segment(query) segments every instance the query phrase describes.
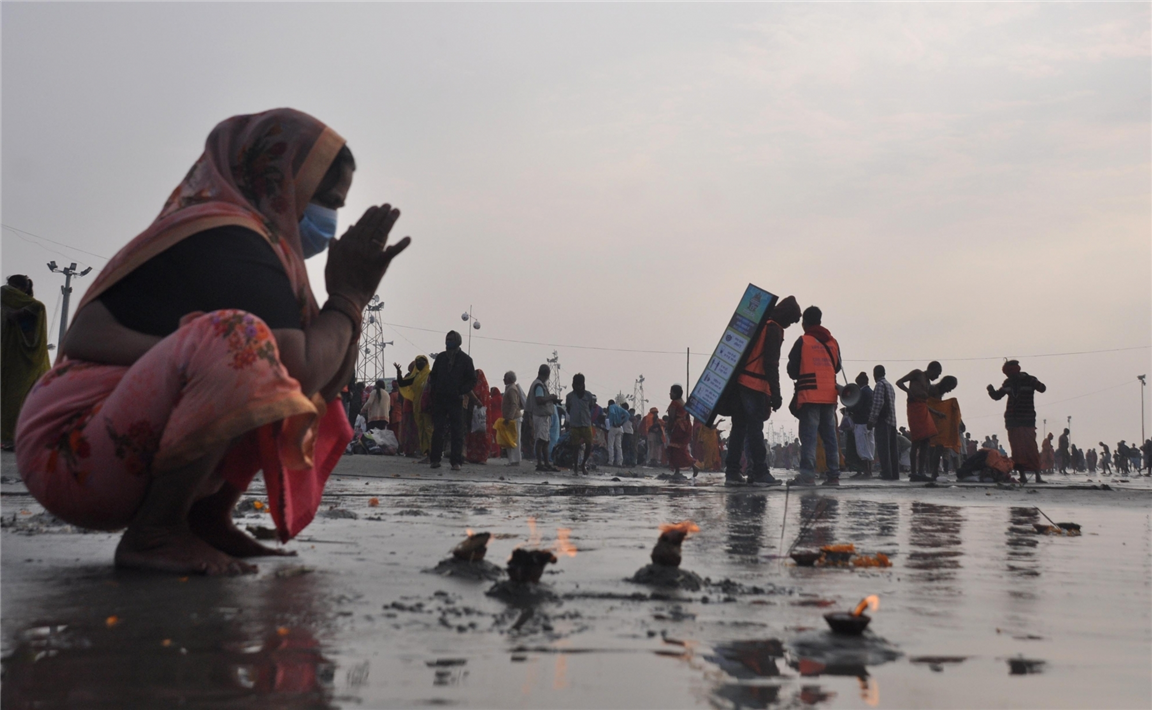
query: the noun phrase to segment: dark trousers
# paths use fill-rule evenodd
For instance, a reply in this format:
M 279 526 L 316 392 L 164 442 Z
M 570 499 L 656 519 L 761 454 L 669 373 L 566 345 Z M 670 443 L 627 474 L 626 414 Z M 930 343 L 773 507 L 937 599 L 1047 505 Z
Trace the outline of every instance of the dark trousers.
M 900 459 L 896 426 L 881 422 L 876 424 L 874 428 L 879 466 L 879 474 L 882 479 L 899 480 L 899 463 Z
M 732 426 L 729 434 L 726 467 L 726 472 L 741 473 L 741 459 L 747 447 L 751 465 L 751 472 L 755 474 L 766 473 L 768 469 L 766 462 L 766 450 L 763 431 L 763 425 L 770 415 L 767 395 L 736 385 L 736 399 L 732 407 Z
M 450 404 L 434 407 L 433 412 L 433 433 L 431 442 L 430 459 L 431 463 L 437 464 L 441 462 L 444 446 L 445 435 L 450 436 L 450 464 L 459 466 L 463 463 L 464 427 L 464 410 L 457 401 L 454 407 Z
M 624 433 L 622 436 L 622 446 L 623 462 L 625 466 L 632 466 L 636 465 L 635 439 L 635 434 Z

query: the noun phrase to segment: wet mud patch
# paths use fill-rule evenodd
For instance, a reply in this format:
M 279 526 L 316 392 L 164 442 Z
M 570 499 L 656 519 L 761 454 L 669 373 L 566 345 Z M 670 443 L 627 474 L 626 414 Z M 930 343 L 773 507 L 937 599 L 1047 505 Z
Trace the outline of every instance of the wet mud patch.
M 495 615 L 488 612 L 459 603 L 462 598 L 441 590 L 434 592 L 430 600 L 405 601 L 406 597 L 383 606 L 383 616 L 387 619 L 404 619 L 426 625 L 428 627 L 438 626 L 462 633 L 490 629 Z
M 551 612 L 534 606 L 521 608 L 512 607 L 496 617 L 494 628 L 504 634 L 515 637 L 526 636 L 543 636 L 552 642 L 586 630 L 591 627 L 585 622 L 582 614 L 577 610 L 568 610 L 561 612 Z
M 422 570 L 423 572 L 448 577 L 453 577 L 478 581 L 496 581 L 502 578 L 505 573 L 503 569 L 496 565 L 485 560 L 471 561 L 464 561 L 453 558 L 447 558 L 442 560 L 433 568 Z
M 97 533 L 101 531 L 77 528 L 71 525 L 47 512 L 33 514 L 28 511 L 22 511 L 7 517 L 0 517 L 0 527 L 5 531 L 21 535 Z
M 867 667 L 880 665 L 899 659 L 903 654 L 891 643 L 869 631 L 859 636 L 838 635 L 830 632 L 811 631 L 799 634 L 788 642 L 789 665 L 805 676 L 832 675 L 851 675 L 859 677 L 867 677 Z
M 633 583 L 688 591 L 699 591 L 704 585 L 704 580 L 691 571 L 679 568 L 653 564 L 648 564 L 641 568 L 631 577 L 626 580 Z
M 514 607 L 529 607 L 544 603 L 559 602 L 560 598 L 548 584 L 515 582 L 511 580 L 505 580 L 496 583 L 485 592 L 486 595 L 500 600 Z

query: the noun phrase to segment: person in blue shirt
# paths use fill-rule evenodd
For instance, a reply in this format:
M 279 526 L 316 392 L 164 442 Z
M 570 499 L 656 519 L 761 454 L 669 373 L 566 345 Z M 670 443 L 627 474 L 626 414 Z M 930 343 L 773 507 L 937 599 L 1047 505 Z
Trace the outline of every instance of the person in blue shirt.
M 608 428 L 607 439 L 607 446 L 609 454 L 609 466 L 624 466 L 623 441 L 625 424 L 630 421 L 630 414 L 628 410 L 617 404 L 614 400 L 610 400 L 607 409 Z

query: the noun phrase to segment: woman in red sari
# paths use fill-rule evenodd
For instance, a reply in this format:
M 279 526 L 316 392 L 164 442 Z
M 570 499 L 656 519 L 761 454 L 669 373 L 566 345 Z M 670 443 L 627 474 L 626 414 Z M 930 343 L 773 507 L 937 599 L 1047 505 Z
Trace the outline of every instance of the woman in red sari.
M 468 462 L 476 464 L 486 464 L 489 454 L 489 444 L 488 413 L 485 414 L 485 426 L 483 431 L 471 431 L 475 408 L 482 407 L 488 408 L 490 403 L 489 385 L 482 370 L 476 369 L 476 383 L 469 399 L 468 416 L 466 424 L 468 431 L 465 440 L 465 458 Z
M 201 155 L 150 226 L 115 255 L 88 290 L 61 345 L 58 363 L 32 390 L 19 421 L 16 446 L 18 467 L 31 494 L 51 513 L 76 526 L 106 530 L 126 528 L 115 553 L 116 565 L 182 574 L 236 574 L 256 571 L 240 558 L 284 553 L 261 545 L 233 524 L 230 512 L 257 472 L 262 471 L 279 540 L 286 542 L 312 521 L 326 481 L 352 435 L 337 395 L 354 368 L 362 309 L 377 289 L 390 261 L 409 244 L 409 238 L 387 247 L 388 234 L 400 213 L 389 206 L 373 207 L 339 239 L 335 239 L 336 210 L 343 206 L 356 166 L 343 138 L 311 116 L 288 108 L 226 119 L 213 130 Z M 326 249 L 326 305 L 317 308 L 303 260 Z
M 692 423 L 683 402 L 683 391 L 681 385 L 672 385 L 670 392 L 671 402 L 667 411 L 669 433 L 667 447 L 668 462 L 675 474 L 679 474 L 681 468 L 691 468 L 694 476 L 698 474 L 696 463 L 690 451 L 690 444 L 692 432 Z

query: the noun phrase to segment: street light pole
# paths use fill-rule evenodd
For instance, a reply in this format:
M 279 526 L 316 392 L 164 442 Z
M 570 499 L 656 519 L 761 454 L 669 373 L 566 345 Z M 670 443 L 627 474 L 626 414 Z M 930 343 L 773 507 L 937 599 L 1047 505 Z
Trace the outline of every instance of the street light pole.
M 1136 378 L 1141 382 L 1141 444 L 1146 441 L 1145 424 L 1145 413 L 1144 402 L 1145 398 L 1146 376 L 1142 374 Z
M 471 329 L 469 330 L 468 347 L 467 353 L 470 355 L 470 347 L 472 334 L 470 330 L 479 330 L 481 327 L 480 323 L 475 318 L 472 312 L 472 307 L 470 304 L 468 311 L 460 316 L 463 321 L 471 323 Z
M 72 263 L 67 268 L 59 269 L 55 261 L 51 261 L 47 265 L 50 270 L 55 273 L 61 273 L 65 275 L 65 285 L 61 287 L 62 297 L 62 310 L 57 348 L 62 348 L 63 341 L 67 330 L 70 295 L 72 291 L 70 283 L 73 276 L 81 277 L 86 275 L 91 272 L 92 268 L 88 267 L 79 272 L 76 271 L 77 267 L 77 263 Z

